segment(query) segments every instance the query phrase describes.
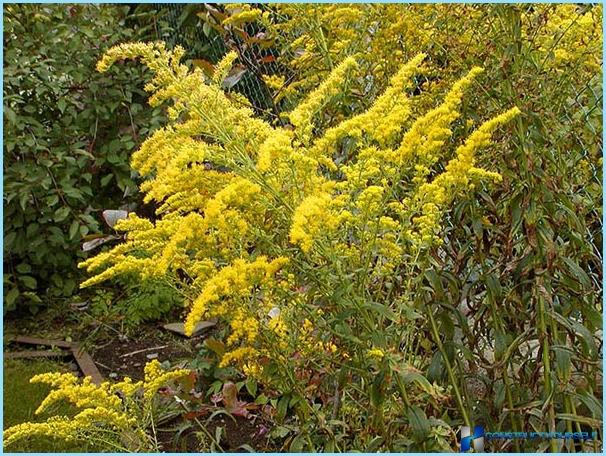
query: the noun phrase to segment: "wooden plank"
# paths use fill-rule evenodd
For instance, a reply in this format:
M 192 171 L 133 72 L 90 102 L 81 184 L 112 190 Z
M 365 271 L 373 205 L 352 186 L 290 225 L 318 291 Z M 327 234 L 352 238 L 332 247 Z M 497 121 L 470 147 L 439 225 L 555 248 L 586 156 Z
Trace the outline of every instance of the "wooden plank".
M 63 348 L 72 348 L 74 344 L 65 341 L 57 340 L 45 339 L 37 338 L 26 336 L 17 336 L 13 337 L 9 337 L 7 341 L 25 344 L 38 345 L 51 346 L 55 346 Z
M 45 350 L 43 351 L 29 351 L 7 352 L 4 353 L 4 358 L 8 359 L 27 358 L 39 358 L 46 357 L 50 358 L 57 357 L 64 357 L 72 355 L 70 351 L 57 351 Z
M 94 361 L 90 355 L 76 346 L 72 346 L 72 352 L 74 357 L 80 369 L 85 376 L 91 377 L 93 383 L 98 385 L 103 382 L 103 378 Z
M 61 357 L 73 355 L 80 369 L 84 375 L 92 378 L 93 383 L 98 384 L 103 383 L 103 378 L 94 361 L 88 353 L 79 348 L 77 344 L 59 340 L 37 338 L 26 336 L 17 336 L 6 338 L 10 342 L 35 345 L 53 346 L 70 349 L 69 351 L 63 350 L 59 352 L 50 350 L 9 352 L 4 353 L 4 358 L 28 358 L 51 357 Z

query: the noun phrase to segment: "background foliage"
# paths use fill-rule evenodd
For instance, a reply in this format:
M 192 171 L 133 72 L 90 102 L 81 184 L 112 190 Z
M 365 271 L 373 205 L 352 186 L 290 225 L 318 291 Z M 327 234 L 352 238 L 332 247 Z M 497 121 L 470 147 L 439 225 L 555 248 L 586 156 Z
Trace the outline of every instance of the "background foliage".
M 140 88 L 145 73 L 138 67 L 101 75 L 94 70 L 97 59 L 110 45 L 127 40 L 150 39 L 150 27 L 142 27 L 145 16 L 132 14 L 124 7 L 92 5 L 6 5 L 4 11 L 4 280 L 5 311 L 27 304 L 31 311 L 57 297 L 69 297 L 77 288 L 79 278 L 76 267 L 81 242 L 104 230 L 100 211 L 107 208 L 133 208 L 139 198 L 129 165 L 130 153 L 148 133 L 156 127 L 162 116 L 160 111 L 144 109 L 145 99 Z

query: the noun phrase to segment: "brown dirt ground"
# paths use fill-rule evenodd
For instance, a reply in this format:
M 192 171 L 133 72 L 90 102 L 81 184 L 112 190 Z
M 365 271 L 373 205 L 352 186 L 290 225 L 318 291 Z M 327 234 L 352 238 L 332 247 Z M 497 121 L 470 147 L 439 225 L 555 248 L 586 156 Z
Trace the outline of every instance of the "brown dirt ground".
M 153 359 L 157 359 L 161 362 L 169 361 L 171 366 L 183 365 L 186 360 L 192 359 L 206 335 L 202 335 L 194 338 L 182 338 L 154 325 L 145 325 L 135 334 L 124 338 L 108 336 L 96 341 L 94 346 L 88 349 L 103 376 L 107 378 L 120 378 L 128 376 L 135 380 L 143 379 L 143 370 L 146 363 Z

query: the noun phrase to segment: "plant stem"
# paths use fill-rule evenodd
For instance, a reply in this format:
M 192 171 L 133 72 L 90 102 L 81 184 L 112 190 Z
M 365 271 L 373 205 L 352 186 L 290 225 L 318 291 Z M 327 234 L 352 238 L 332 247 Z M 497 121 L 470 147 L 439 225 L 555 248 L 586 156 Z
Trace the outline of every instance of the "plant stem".
M 426 305 L 427 314 L 431 324 L 432 333 L 439 350 L 445 363 L 450 381 L 453 387 L 459 408 L 459 410 L 462 414 L 465 425 L 471 427 L 471 423 L 457 383 L 457 380 L 440 338 L 439 333 L 432 311 L 428 305 Z
M 549 412 L 549 432 L 555 432 L 555 413 L 553 403 L 553 388 L 551 380 L 550 345 L 546 325 L 546 312 L 544 298 L 540 292 L 536 294 L 539 331 L 539 336 L 542 341 L 542 355 L 545 390 L 545 395 L 549 404 L 548 408 Z M 540 276 L 536 278 L 536 290 L 544 289 L 543 280 Z M 557 453 L 558 449 L 556 439 L 551 439 L 550 444 L 552 452 Z

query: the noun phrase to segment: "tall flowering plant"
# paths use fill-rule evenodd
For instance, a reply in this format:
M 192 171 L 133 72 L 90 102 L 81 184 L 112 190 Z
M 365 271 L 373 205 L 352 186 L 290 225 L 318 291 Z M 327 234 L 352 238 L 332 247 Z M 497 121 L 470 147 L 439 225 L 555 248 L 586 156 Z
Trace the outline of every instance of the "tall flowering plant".
M 132 157 L 132 167 L 147 179 L 140 185 L 146 200 L 157 203 L 159 219 L 155 222 L 132 215 L 115 227 L 127 234 L 125 242 L 80 264 L 94 275 L 81 286 L 90 286 L 124 273 L 170 280 L 190 304 L 184 327 L 190 335 L 201 318 L 219 318 L 229 329 L 221 365 L 231 365 L 282 394 L 282 411 L 292 408 L 298 417 L 304 444 L 309 449 L 344 450 L 348 445 L 337 440 L 331 426 L 342 426 L 359 449 L 371 444 L 398 450 L 408 445 L 392 427 L 418 429 L 418 422 L 427 423 L 427 414 L 441 417 L 440 404 L 447 403 L 452 392 L 460 402 L 460 394 L 429 383 L 416 368 L 415 347 L 425 339 L 414 320 L 428 318 L 413 305 L 415 267 L 442 244 L 441 218 L 455 200 L 471 193 L 478 184 L 500 182 L 499 173 L 475 166 L 476 153 L 490 144 L 493 132 L 520 113 L 515 107 L 483 123 L 457 146 L 453 139 L 465 90 L 483 71 L 475 67 L 454 84 L 444 99 L 423 115 L 412 119 L 415 77 L 427 71 L 422 53 L 400 67 L 385 90 L 366 111 L 334 122 L 327 129 L 326 106 L 346 102 L 347 87 L 358 76 L 356 59 L 347 58 L 277 126 L 255 117 L 243 95 L 224 91 L 221 85 L 237 56 L 232 52 L 217 64 L 212 78 L 182 63 L 184 49 L 169 50 L 161 43 L 135 43 L 113 47 L 97 65 L 100 72 L 124 58 L 139 58 L 155 75 L 147 87 L 152 107 L 167 102 L 170 124 L 154 133 Z M 447 431 L 446 423 L 433 417 L 436 446 L 446 448 L 438 433 Z

